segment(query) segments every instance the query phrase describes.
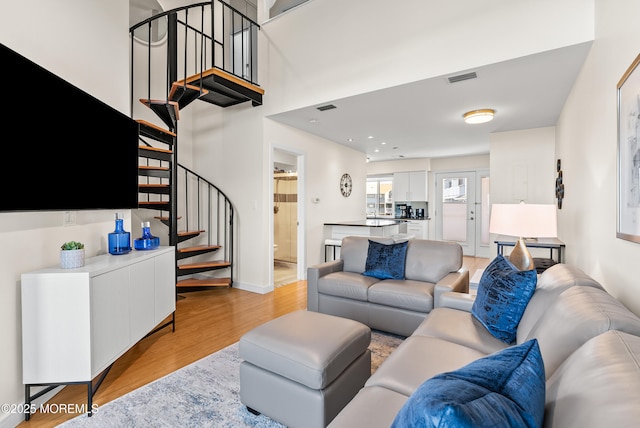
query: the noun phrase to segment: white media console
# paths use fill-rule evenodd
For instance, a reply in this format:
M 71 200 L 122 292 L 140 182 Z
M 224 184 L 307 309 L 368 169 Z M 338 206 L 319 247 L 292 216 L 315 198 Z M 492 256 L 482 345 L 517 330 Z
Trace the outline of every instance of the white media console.
M 84 267 L 75 269 L 48 268 L 23 274 L 21 278 L 22 304 L 22 336 L 23 380 L 25 387 L 25 404 L 28 409 L 31 401 L 58 386 L 72 384 L 88 384 L 88 411 L 91 416 L 92 397 L 113 363 L 130 348 L 147 335 L 169 325 L 175 330 L 175 247 L 161 247 L 155 250 L 138 251 L 116 256 L 108 254 L 86 259 Z M 32 396 L 29 389 L 36 386 L 49 387 Z M 159 325 L 170 316 L 170 320 Z M 97 385 L 92 381 L 98 377 Z M 24 417 L 29 420 L 29 412 Z

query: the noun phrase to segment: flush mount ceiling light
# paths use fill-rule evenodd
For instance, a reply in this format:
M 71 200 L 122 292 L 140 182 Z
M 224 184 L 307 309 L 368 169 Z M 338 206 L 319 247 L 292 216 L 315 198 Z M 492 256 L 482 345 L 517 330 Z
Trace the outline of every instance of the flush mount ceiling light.
M 477 124 L 489 122 L 493 119 L 496 110 L 490 109 L 479 109 L 477 110 L 469 111 L 463 115 L 464 121 L 469 124 Z

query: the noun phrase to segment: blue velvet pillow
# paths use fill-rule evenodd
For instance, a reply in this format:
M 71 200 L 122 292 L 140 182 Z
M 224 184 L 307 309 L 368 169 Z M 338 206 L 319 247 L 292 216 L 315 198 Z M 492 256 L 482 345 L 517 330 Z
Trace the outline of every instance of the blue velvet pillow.
M 515 342 L 517 328 L 528 303 L 536 289 L 537 275 L 535 270 L 525 271 L 520 271 L 500 254 L 485 269 L 478 285 L 477 294 L 471 313 L 495 337 L 509 344 Z
M 370 240 L 369 243 L 364 275 L 381 279 L 404 279 L 406 253 L 407 249 L 408 241 L 392 244 L 384 244 Z
M 541 427 L 543 422 L 545 401 L 545 371 L 537 340 L 531 339 L 525 343 L 507 348 L 473 362 L 456 371 L 439 374 L 423 383 L 407 400 L 395 418 L 391 428 L 426 427 L 467 427 L 471 428 L 486 427 Z

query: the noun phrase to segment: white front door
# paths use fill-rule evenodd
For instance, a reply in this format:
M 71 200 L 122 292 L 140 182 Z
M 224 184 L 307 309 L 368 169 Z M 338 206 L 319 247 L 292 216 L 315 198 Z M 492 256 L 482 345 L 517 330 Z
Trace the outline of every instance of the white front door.
M 462 247 L 464 256 L 489 257 L 489 187 L 489 170 L 436 173 L 436 205 L 435 209 L 436 233 L 436 239 L 441 240 L 458 242 Z

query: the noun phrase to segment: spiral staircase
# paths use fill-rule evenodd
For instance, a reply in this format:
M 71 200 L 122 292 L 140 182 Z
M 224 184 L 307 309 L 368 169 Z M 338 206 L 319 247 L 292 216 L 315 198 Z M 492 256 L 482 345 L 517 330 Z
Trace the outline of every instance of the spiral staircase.
M 213 287 L 229 287 L 233 285 L 237 230 L 234 205 L 221 189 L 196 172 L 178 163 L 180 111 L 186 108 L 194 101 L 202 101 L 221 108 L 249 102 L 255 107 L 261 105 L 264 92 L 256 83 L 257 35 L 259 25 L 223 1 L 214 0 L 177 8 L 156 15 L 130 28 L 131 48 L 131 111 L 135 113 L 134 103 L 140 102 L 153 113 L 149 119 L 136 119 L 140 125 L 139 210 L 155 210 L 153 218 L 159 225 L 152 230 L 166 229 L 169 245 L 176 246 L 176 292 L 189 291 Z M 153 39 L 160 29 L 167 34 L 159 41 Z

